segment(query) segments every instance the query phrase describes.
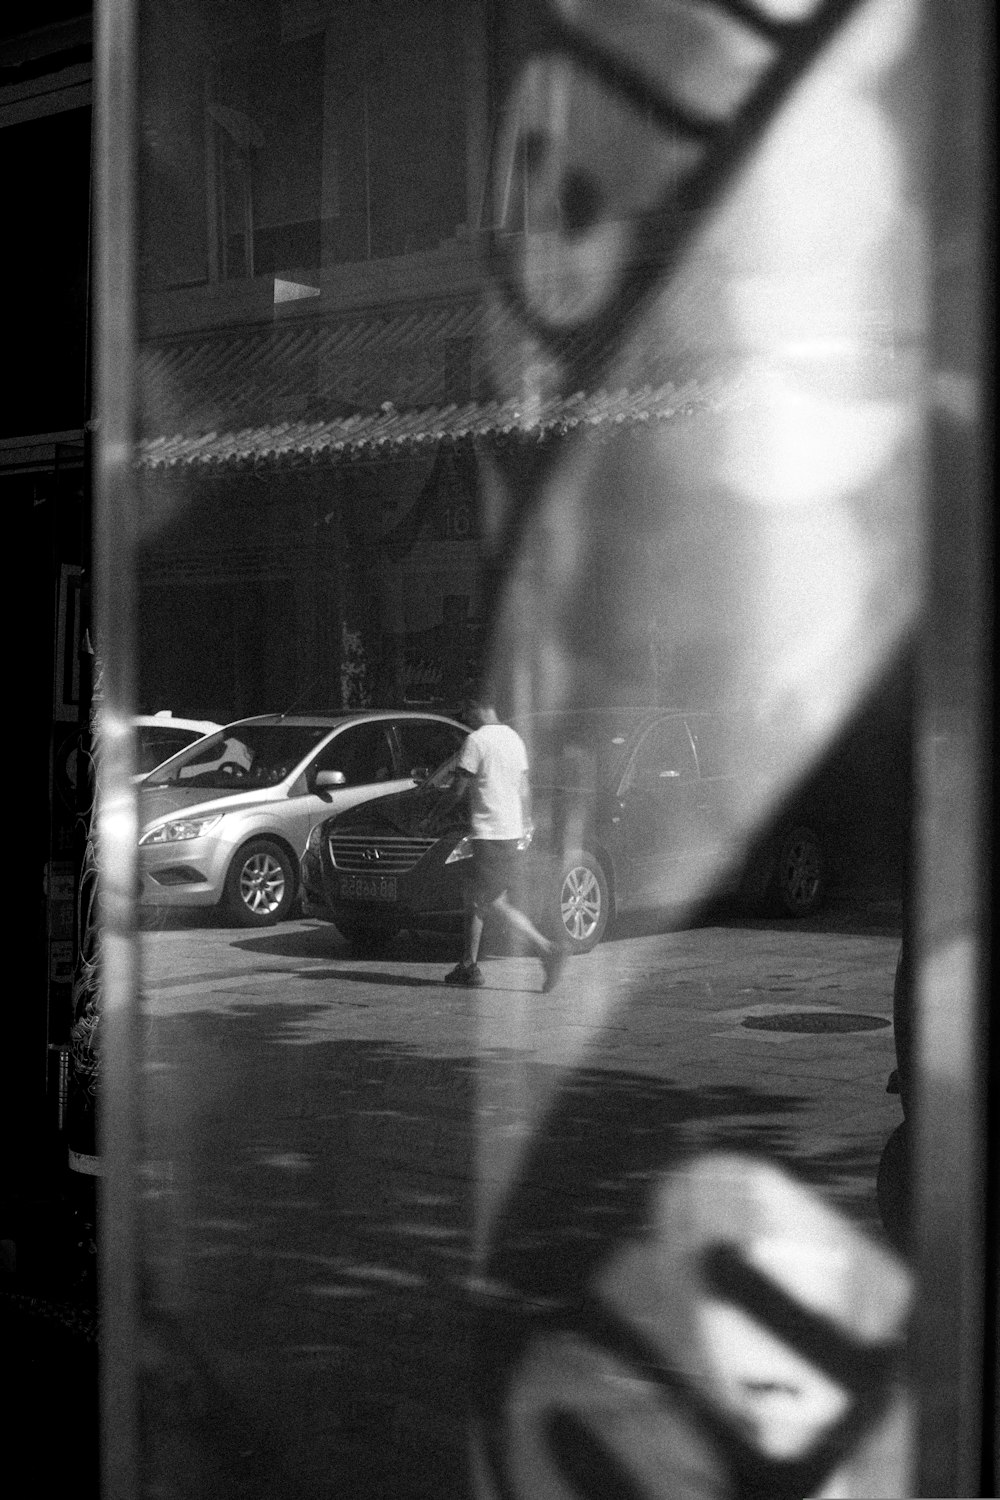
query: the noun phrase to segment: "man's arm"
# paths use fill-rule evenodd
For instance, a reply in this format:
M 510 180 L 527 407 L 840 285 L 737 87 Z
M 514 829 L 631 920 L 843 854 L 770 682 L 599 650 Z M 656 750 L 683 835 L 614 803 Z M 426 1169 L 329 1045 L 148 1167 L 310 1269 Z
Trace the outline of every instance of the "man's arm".
M 522 818 L 522 825 L 525 835 L 530 836 L 534 830 L 531 788 L 528 774 L 526 770 L 522 773 L 520 785 L 520 795 Z
M 470 788 L 474 778 L 471 772 L 455 766 L 450 781 L 435 802 L 434 819 L 444 827 L 455 810 L 469 800 Z
M 456 766 L 452 783 L 452 788 L 455 800 L 459 801 L 469 796 L 475 777 L 474 773 L 461 766 Z

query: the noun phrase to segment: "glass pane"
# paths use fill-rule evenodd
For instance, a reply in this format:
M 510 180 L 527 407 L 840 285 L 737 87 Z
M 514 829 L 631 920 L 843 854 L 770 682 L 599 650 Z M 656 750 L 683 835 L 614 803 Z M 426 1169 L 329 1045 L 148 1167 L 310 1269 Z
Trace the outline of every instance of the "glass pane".
M 428 772 L 433 772 L 461 748 L 462 738 L 459 732 L 441 724 L 411 720 L 400 720 L 395 724 L 402 751 L 402 767 L 407 773 L 414 768 L 421 768 Z
M 139 6 L 137 711 L 166 700 L 184 717 L 267 720 L 228 732 L 252 753 L 233 795 L 156 808 L 138 790 L 140 848 L 172 851 L 141 888 L 138 1164 L 143 1493 L 558 1500 L 577 1495 L 906 1495 L 914 1483 L 906 1336 L 915 1297 L 892 1018 L 911 836 L 912 670 L 923 605 L 931 223 L 922 162 L 919 8 L 907 0 L 753 6 L 454 0 L 182 0 Z M 294 780 L 325 715 L 416 708 L 518 728 L 532 772 L 531 806 L 506 784 L 511 849 L 473 850 L 458 777 L 390 792 L 331 753 L 344 783 Z M 290 741 L 272 776 L 252 777 L 265 734 Z M 357 745 L 389 742 L 379 720 L 340 737 Z M 631 759 L 655 792 L 630 798 Z
M 697 775 L 697 767 L 687 725 L 683 717 L 664 721 L 648 731 L 638 747 L 627 778 L 628 784 L 661 790 L 659 782 L 669 779 L 691 779 Z

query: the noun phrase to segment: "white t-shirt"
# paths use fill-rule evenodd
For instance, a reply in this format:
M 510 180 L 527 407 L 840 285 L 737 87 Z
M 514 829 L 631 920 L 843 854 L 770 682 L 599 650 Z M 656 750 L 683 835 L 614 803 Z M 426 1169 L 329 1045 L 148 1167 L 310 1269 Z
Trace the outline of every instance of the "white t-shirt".
M 472 774 L 474 778 L 471 794 L 471 833 L 473 838 L 496 840 L 520 839 L 525 833 L 521 799 L 522 778 L 529 768 L 525 744 L 515 730 L 504 724 L 486 724 L 469 734 L 459 754 L 458 767 Z

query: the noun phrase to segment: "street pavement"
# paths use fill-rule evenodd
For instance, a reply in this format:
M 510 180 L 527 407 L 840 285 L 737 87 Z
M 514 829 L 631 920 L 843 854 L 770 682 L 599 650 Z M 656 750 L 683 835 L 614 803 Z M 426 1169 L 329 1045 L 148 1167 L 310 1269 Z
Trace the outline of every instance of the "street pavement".
M 491 1352 L 479 1346 L 476 1307 L 505 1297 L 504 1276 L 520 1278 L 521 1302 L 572 1300 L 606 1250 L 636 1232 L 650 1188 L 694 1155 L 717 1150 L 748 1152 L 783 1166 L 862 1233 L 884 1245 L 874 1192 L 879 1153 L 901 1114 L 885 1083 L 894 1061 L 890 1003 L 899 938 L 898 909 L 836 910 L 802 924 L 716 918 L 684 932 L 629 931 L 568 964 L 561 987 L 543 996 L 539 962 L 510 952 L 485 958 L 486 988 L 456 991 L 441 982 L 456 953 L 448 940 L 404 936 L 379 960 L 351 956 L 332 927 L 307 918 L 254 934 L 182 918 L 143 932 L 145 1330 L 149 1494 L 457 1500 L 468 1493 L 469 1404 Z

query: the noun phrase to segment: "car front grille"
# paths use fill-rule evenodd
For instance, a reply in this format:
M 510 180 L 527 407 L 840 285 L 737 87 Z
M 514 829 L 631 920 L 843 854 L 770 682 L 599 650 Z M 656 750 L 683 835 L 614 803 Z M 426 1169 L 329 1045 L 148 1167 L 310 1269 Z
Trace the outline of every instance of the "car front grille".
M 385 836 L 357 835 L 340 833 L 330 836 L 328 843 L 333 866 L 340 871 L 383 875 L 404 873 L 412 869 L 435 843 L 436 839 L 389 835 Z

